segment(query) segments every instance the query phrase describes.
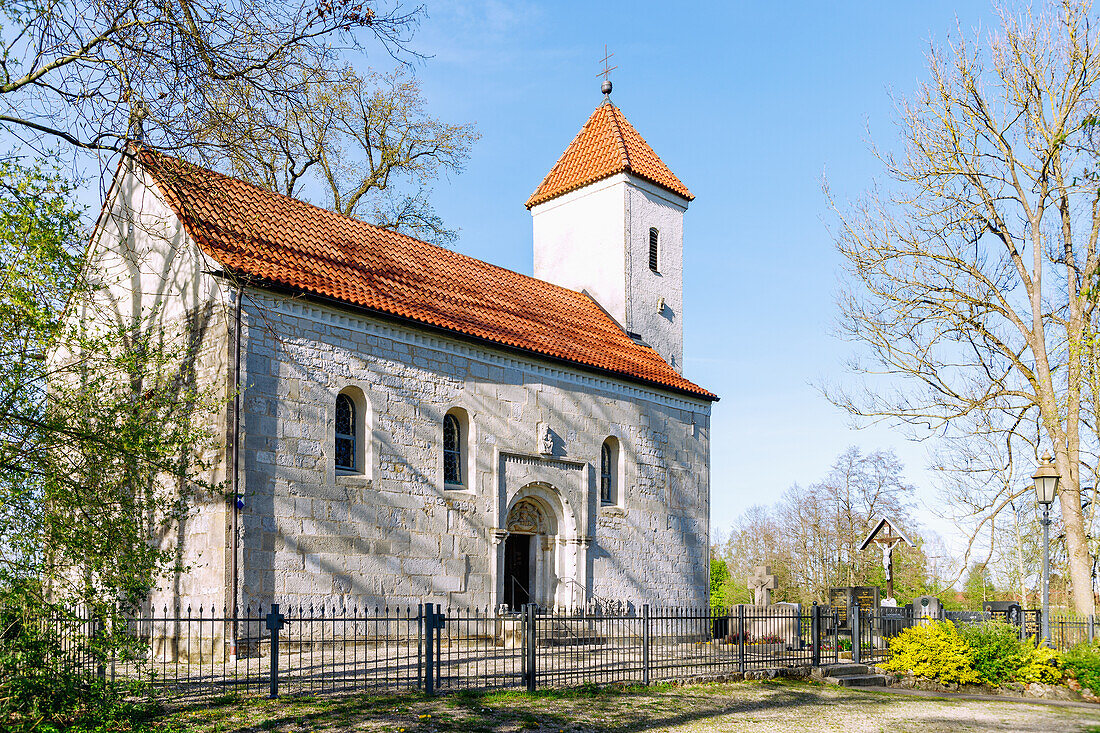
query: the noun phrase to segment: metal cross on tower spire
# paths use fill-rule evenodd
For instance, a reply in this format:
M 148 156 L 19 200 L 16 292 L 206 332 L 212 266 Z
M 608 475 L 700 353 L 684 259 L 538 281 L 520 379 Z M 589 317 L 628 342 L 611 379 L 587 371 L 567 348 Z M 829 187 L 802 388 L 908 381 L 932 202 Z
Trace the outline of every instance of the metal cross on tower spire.
M 602 71 L 596 76 L 603 76 L 604 80 L 601 86 L 601 90 L 605 97 L 609 96 L 612 90 L 612 84 L 609 78 L 610 72 L 617 69 L 617 65 L 609 67 L 608 63 L 610 59 L 615 53 L 609 53 L 605 43 L 605 55 L 601 61 L 604 67 Z

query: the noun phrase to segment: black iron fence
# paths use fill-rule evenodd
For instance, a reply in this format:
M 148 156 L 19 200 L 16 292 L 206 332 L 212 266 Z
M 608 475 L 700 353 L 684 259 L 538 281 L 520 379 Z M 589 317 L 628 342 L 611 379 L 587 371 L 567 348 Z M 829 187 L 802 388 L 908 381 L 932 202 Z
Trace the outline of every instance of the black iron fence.
M 52 630 L 64 642 L 58 648 L 70 663 L 101 677 L 144 680 L 160 695 L 191 697 L 232 693 L 277 695 L 378 689 L 440 691 L 468 689 L 565 687 L 587 683 L 639 683 L 696 678 L 719 678 L 767 668 L 808 667 L 840 659 L 844 629 L 834 608 L 814 605 L 804 610 L 796 606 L 740 607 L 729 610 L 635 607 L 555 613 L 530 605 L 515 614 L 488 609 L 445 609 L 427 602 L 414 607 L 362 609 L 271 606 L 239 614 L 213 613 L 208 609 L 163 610 L 125 620 L 120 628 L 109 628 L 92 616 L 72 617 Z M 119 657 L 96 648 L 96 640 L 105 634 L 126 637 L 142 653 Z
M 92 616 L 71 616 L 53 629 L 69 662 L 101 677 L 145 680 L 161 695 L 191 697 L 239 693 L 269 695 L 371 690 L 422 690 L 429 693 L 467 689 L 566 687 L 587 683 L 638 683 L 699 678 L 719 678 L 772 668 L 813 667 L 847 661 L 871 665 L 887 657 L 889 640 L 910 626 L 947 618 L 961 624 L 990 619 L 990 613 L 950 613 L 937 616 L 915 615 L 911 609 L 781 605 L 764 607 L 740 606 L 729 610 L 638 607 L 553 613 L 531 605 L 516 614 L 485 609 L 445 609 L 427 602 L 414 607 L 364 609 L 325 607 L 247 609 L 243 615 L 215 614 L 206 609 L 152 613 L 126 620 L 120 628 L 109 628 Z M 1052 641 L 1063 650 L 1094 637 L 1095 619 L 1060 615 L 1051 618 Z M 1026 611 L 1020 623 L 1021 638 L 1038 638 L 1038 612 Z M 129 639 L 129 655 L 104 652 L 118 645 L 96 645 L 106 634 Z

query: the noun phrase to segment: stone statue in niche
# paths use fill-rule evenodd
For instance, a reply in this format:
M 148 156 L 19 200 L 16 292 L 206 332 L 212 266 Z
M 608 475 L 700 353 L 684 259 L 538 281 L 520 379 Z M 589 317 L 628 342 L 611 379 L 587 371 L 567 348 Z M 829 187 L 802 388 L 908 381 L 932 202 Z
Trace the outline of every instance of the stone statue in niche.
M 539 422 L 537 426 L 537 436 L 539 453 L 543 455 L 552 455 L 554 446 L 553 436 L 549 424 L 545 422 Z
M 537 534 L 541 532 L 541 515 L 537 507 L 528 501 L 522 501 L 514 506 L 508 515 L 507 530 L 511 532 L 516 532 Z

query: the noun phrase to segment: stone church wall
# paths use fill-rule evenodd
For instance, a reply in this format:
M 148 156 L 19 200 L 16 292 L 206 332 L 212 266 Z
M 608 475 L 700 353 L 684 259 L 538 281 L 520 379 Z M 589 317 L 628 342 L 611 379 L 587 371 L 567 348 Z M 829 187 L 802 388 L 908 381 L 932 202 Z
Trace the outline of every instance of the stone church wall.
M 243 422 L 242 603 L 366 606 L 420 603 L 424 599 L 465 606 L 484 606 L 500 602 L 502 541 L 509 508 L 523 495 L 554 516 L 540 547 L 553 577 L 545 591 L 556 605 L 568 601 L 578 586 L 607 599 L 682 605 L 706 603 L 709 496 L 709 403 L 559 367 L 306 302 L 255 291 L 246 299 Z M 357 474 L 337 473 L 333 451 L 335 398 L 346 389 L 360 408 L 366 446 Z M 443 488 L 441 421 L 451 408 L 461 408 L 467 421 L 469 478 L 463 491 Z M 620 440 L 618 505 L 601 508 L 598 493 L 599 449 L 609 435 Z M 540 423 L 549 427 L 552 451 L 541 454 Z

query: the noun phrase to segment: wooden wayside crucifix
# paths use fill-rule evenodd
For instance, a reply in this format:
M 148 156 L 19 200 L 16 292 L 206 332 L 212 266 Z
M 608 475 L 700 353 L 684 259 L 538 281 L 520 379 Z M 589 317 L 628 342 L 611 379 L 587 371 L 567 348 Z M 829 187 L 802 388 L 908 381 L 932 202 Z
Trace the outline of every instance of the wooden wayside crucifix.
M 916 546 L 890 519 L 882 518 L 861 545 L 859 549 L 863 551 L 873 543 L 879 544 L 882 554 L 882 559 L 886 582 L 886 595 L 889 599 L 894 597 L 893 588 L 893 549 L 902 542 L 912 547 Z

